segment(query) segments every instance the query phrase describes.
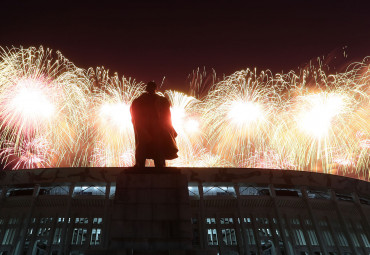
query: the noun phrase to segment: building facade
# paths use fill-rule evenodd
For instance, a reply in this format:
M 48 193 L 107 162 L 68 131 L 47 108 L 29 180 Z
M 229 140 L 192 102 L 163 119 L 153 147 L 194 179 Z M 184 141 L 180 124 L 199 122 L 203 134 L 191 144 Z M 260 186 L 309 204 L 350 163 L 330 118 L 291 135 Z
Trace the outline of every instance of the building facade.
M 318 173 L 268 169 L 196 168 L 182 168 L 181 172 L 188 180 L 190 216 L 189 223 L 193 232 L 192 245 L 194 250 L 211 250 L 220 255 L 282 254 L 336 254 L 341 255 L 370 254 L 370 183 L 345 177 Z M 115 198 L 117 176 L 126 172 L 125 168 L 60 168 L 56 169 L 44 169 L 9 171 L 0 172 L 1 199 L 0 204 L 0 254 L 91 254 L 109 249 L 112 212 Z

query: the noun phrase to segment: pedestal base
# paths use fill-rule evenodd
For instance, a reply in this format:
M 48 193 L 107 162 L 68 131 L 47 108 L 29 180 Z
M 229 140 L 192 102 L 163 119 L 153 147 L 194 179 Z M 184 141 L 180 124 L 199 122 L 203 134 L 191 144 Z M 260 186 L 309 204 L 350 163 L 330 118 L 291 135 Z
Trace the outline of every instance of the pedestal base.
M 190 222 L 190 211 L 187 180 L 185 176 L 181 174 L 179 170 L 174 168 L 145 168 L 137 169 L 127 170 L 119 175 L 116 185 L 116 191 L 114 203 L 114 211 L 112 212 L 110 238 L 110 250 L 121 251 L 125 254 L 185 254 L 192 249 L 192 230 Z

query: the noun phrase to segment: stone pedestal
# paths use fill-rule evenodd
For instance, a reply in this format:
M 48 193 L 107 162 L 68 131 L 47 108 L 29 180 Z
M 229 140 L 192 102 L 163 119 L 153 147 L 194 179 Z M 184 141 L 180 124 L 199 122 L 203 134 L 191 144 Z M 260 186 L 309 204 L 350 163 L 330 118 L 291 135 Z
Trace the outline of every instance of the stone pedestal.
M 192 231 L 190 221 L 190 210 L 188 192 L 188 186 L 186 177 L 180 173 L 179 169 L 171 168 L 145 168 L 137 169 L 127 170 L 120 174 L 116 183 L 116 191 L 111 221 L 110 242 L 109 249 L 119 254 L 191 254 L 192 243 Z

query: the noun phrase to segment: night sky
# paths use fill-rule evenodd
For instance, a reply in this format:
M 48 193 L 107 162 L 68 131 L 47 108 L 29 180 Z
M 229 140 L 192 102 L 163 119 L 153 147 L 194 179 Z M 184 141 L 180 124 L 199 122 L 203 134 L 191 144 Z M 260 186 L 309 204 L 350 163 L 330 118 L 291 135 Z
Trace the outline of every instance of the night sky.
M 171 88 L 186 91 L 188 85 L 187 78 L 188 74 L 198 67 L 214 68 L 219 76 L 228 75 L 238 70 L 257 67 L 258 70 L 270 69 L 274 72 L 285 72 L 303 65 L 315 58 L 340 53 L 345 45 L 349 62 L 361 60 L 370 54 L 370 4 L 365 1 L 306 1 L 300 0 L 288 1 L 131 1 L 127 2 L 95 1 L 9 1 L 0 3 L 0 47 L 21 46 L 25 47 L 42 45 L 59 51 L 80 68 L 103 66 L 113 72 L 145 82 L 154 80 L 160 83 L 165 75 L 164 88 Z

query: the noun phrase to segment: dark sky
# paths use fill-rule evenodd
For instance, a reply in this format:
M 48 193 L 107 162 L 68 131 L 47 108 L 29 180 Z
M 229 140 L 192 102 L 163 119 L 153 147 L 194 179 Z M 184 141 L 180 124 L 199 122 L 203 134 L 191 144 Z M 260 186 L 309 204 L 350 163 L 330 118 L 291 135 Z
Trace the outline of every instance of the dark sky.
M 0 3 L 0 46 L 43 46 L 58 50 L 78 66 L 83 68 L 103 66 L 114 72 L 146 82 L 153 79 L 160 83 L 165 75 L 165 88 L 185 88 L 188 74 L 198 67 L 214 68 L 218 74 L 229 74 L 244 68 L 270 69 L 275 72 L 288 71 L 302 65 L 312 59 L 336 51 L 344 46 L 348 46 L 347 52 L 351 60 L 360 60 L 370 54 L 370 4 L 365 1 L 305 1 L 301 0 L 287 1 L 150 1 L 61 1 L 21 1 L 14 0 Z

